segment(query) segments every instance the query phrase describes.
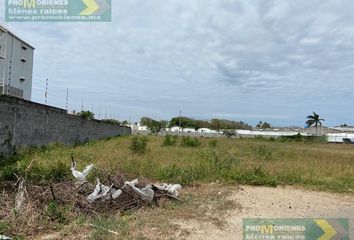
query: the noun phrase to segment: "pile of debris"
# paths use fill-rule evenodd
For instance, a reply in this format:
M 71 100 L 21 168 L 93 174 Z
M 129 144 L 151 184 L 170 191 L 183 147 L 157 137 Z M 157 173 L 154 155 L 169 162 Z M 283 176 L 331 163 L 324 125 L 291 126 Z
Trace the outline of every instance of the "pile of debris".
M 26 177 L 19 178 L 15 185 L 17 189 L 15 200 L 15 208 L 17 212 L 21 212 L 21 208 L 26 200 L 33 201 L 42 206 L 46 205 L 51 201 L 66 204 L 72 204 L 76 209 L 82 213 L 88 213 L 106 212 L 114 210 L 125 211 L 135 209 L 147 204 L 158 204 L 158 200 L 162 198 L 169 198 L 175 200 L 179 200 L 178 195 L 178 191 L 183 187 L 179 184 L 149 184 L 139 183 L 138 179 L 130 181 L 126 181 L 123 175 L 120 174 L 112 177 L 109 174 L 106 179 L 102 182 L 97 177 L 95 186 L 86 180 L 87 177 L 94 168 L 93 164 L 88 165 L 83 171 L 77 170 L 76 162 L 72 159 L 71 171 L 76 181 L 72 182 L 68 181 L 49 185 L 50 186 L 39 186 L 26 183 Z M 31 166 L 29 166 L 25 173 L 29 170 Z

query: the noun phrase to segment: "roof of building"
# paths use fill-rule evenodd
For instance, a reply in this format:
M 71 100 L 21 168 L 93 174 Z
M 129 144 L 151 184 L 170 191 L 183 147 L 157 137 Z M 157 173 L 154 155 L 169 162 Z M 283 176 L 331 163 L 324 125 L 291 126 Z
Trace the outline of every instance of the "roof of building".
M 8 28 L 4 22 L 0 20 L 0 30 L 1 30 L 5 32 L 9 33 L 16 38 L 22 42 L 26 44 L 33 49 L 36 49 L 33 46 L 21 37 L 18 35 L 13 31 Z

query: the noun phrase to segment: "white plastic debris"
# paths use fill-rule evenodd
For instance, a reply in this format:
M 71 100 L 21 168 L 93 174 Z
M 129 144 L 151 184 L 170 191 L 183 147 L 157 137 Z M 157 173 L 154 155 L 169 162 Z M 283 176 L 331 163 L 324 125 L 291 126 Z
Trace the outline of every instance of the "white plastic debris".
M 19 212 L 20 211 L 25 200 L 25 195 L 26 191 L 25 180 L 23 179 L 19 181 L 18 191 L 15 198 L 15 210 Z
M 177 192 L 183 187 L 179 184 L 170 184 L 152 185 L 148 185 L 143 188 L 135 187 L 139 183 L 138 179 L 135 179 L 131 181 L 126 181 L 123 187 L 128 186 L 136 193 L 140 196 L 141 199 L 147 201 L 151 202 L 155 196 L 154 187 L 162 191 L 166 191 L 173 196 L 177 197 L 179 193 Z M 97 183 L 93 191 L 87 198 L 90 202 L 94 202 L 99 199 L 107 200 L 110 199 L 116 199 L 123 193 L 122 189 L 114 189 L 112 184 L 110 187 L 106 186 L 100 183 L 99 179 L 97 179 Z
M 172 195 L 176 197 L 177 197 L 179 193 L 177 192 L 182 189 L 182 186 L 179 184 L 169 184 L 163 183 L 165 184 L 158 185 L 154 185 L 157 189 L 167 191 Z
M 93 192 L 87 197 L 88 200 L 92 202 L 93 201 L 94 201 L 100 192 L 101 190 L 99 179 L 97 179 L 97 183 L 95 187 Z
M 112 187 L 106 186 L 100 183 L 100 181 L 97 177 L 97 183 L 94 190 L 87 198 L 90 202 L 93 202 L 97 200 L 98 199 L 109 197 L 109 193 Z
M 94 166 L 94 164 L 89 164 L 91 165 L 86 166 L 86 168 L 81 172 L 77 170 L 76 169 L 76 163 L 73 159 L 71 169 L 73 176 L 80 182 L 85 182 L 86 180 L 86 178 L 93 168 Z
M 134 186 L 138 184 L 138 179 L 136 179 L 130 182 L 125 182 L 125 185 L 129 185 L 141 198 L 143 200 L 152 201 L 154 196 L 154 192 L 151 185 L 147 185 L 147 186 L 141 189 L 140 189 Z
M 152 187 L 151 185 L 147 185 L 147 186 L 141 189 L 140 189 L 136 187 L 132 186 L 132 189 L 140 196 L 142 200 L 151 201 L 153 200 L 154 196 L 154 190 L 153 192 Z
M 125 185 L 135 186 L 139 183 L 138 179 L 135 179 L 129 182 L 130 181 L 127 181 L 125 183 Z
M 13 239 L 4 235 L 0 235 L 0 240 L 10 240 Z
M 117 190 L 113 188 L 111 190 L 111 195 L 112 199 L 116 199 L 122 194 L 122 190 L 120 189 Z

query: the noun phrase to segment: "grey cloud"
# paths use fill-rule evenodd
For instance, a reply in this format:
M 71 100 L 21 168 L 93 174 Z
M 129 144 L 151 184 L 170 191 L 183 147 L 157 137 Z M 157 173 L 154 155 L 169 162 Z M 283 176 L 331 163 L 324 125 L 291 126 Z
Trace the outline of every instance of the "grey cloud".
M 161 118 L 170 118 L 182 108 L 187 113 L 194 116 L 214 117 L 223 116 L 256 123 L 256 118 L 268 118 L 279 125 L 294 124 L 302 125 L 303 117 L 315 109 L 321 110 L 324 114 L 341 116 L 354 102 L 354 80 L 354 26 L 354 2 L 342 0 L 323 1 L 315 0 L 308 1 L 258 0 L 251 1 L 233 0 L 153 0 L 149 1 L 137 0 L 126 1 L 118 0 L 113 3 L 113 23 L 74 23 L 36 24 L 28 23 L 8 24 L 19 34 L 36 46 L 34 81 L 34 100 L 42 101 L 45 78 L 49 78 L 52 87 L 58 89 L 51 94 L 50 103 L 62 106 L 63 93 L 67 87 L 73 92 L 69 107 L 79 109 L 82 97 L 90 105 L 100 106 L 112 112 L 118 112 L 122 118 L 132 117 L 136 119 L 147 114 Z M 338 124 L 333 120 L 328 124 Z M 348 121 L 353 118 L 352 113 Z

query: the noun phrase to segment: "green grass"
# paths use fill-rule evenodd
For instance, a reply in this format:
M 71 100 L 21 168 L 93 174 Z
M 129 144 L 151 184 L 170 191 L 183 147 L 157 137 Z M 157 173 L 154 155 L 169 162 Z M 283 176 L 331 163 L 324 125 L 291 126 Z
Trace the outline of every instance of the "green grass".
M 93 163 L 100 169 L 108 171 L 113 174 L 124 173 L 132 178 L 143 177 L 156 181 L 181 183 L 185 185 L 192 185 L 198 183 L 219 182 L 269 186 L 286 185 L 298 185 L 313 189 L 339 192 L 354 193 L 354 145 L 334 145 L 317 142 L 280 139 L 233 139 L 183 138 L 175 139 L 177 143 L 170 144 L 171 140 L 160 137 L 149 136 L 146 149 L 143 154 L 135 154 L 131 149 L 132 137 L 123 137 L 87 143 L 74 148 L 59 145 L 38 149 L 30 149 L 25 151 L 19 156 L 1 164 L 0 179 L 5 180 L 15 179 L 13 172 L 21 174 L 33 158 L 35 163 L 28 177 L 31 181 L 38 182 L 59 181 L 72 177 L 69 170 L 71 154 L 78 161 L 79 170 L 89 163 Z

